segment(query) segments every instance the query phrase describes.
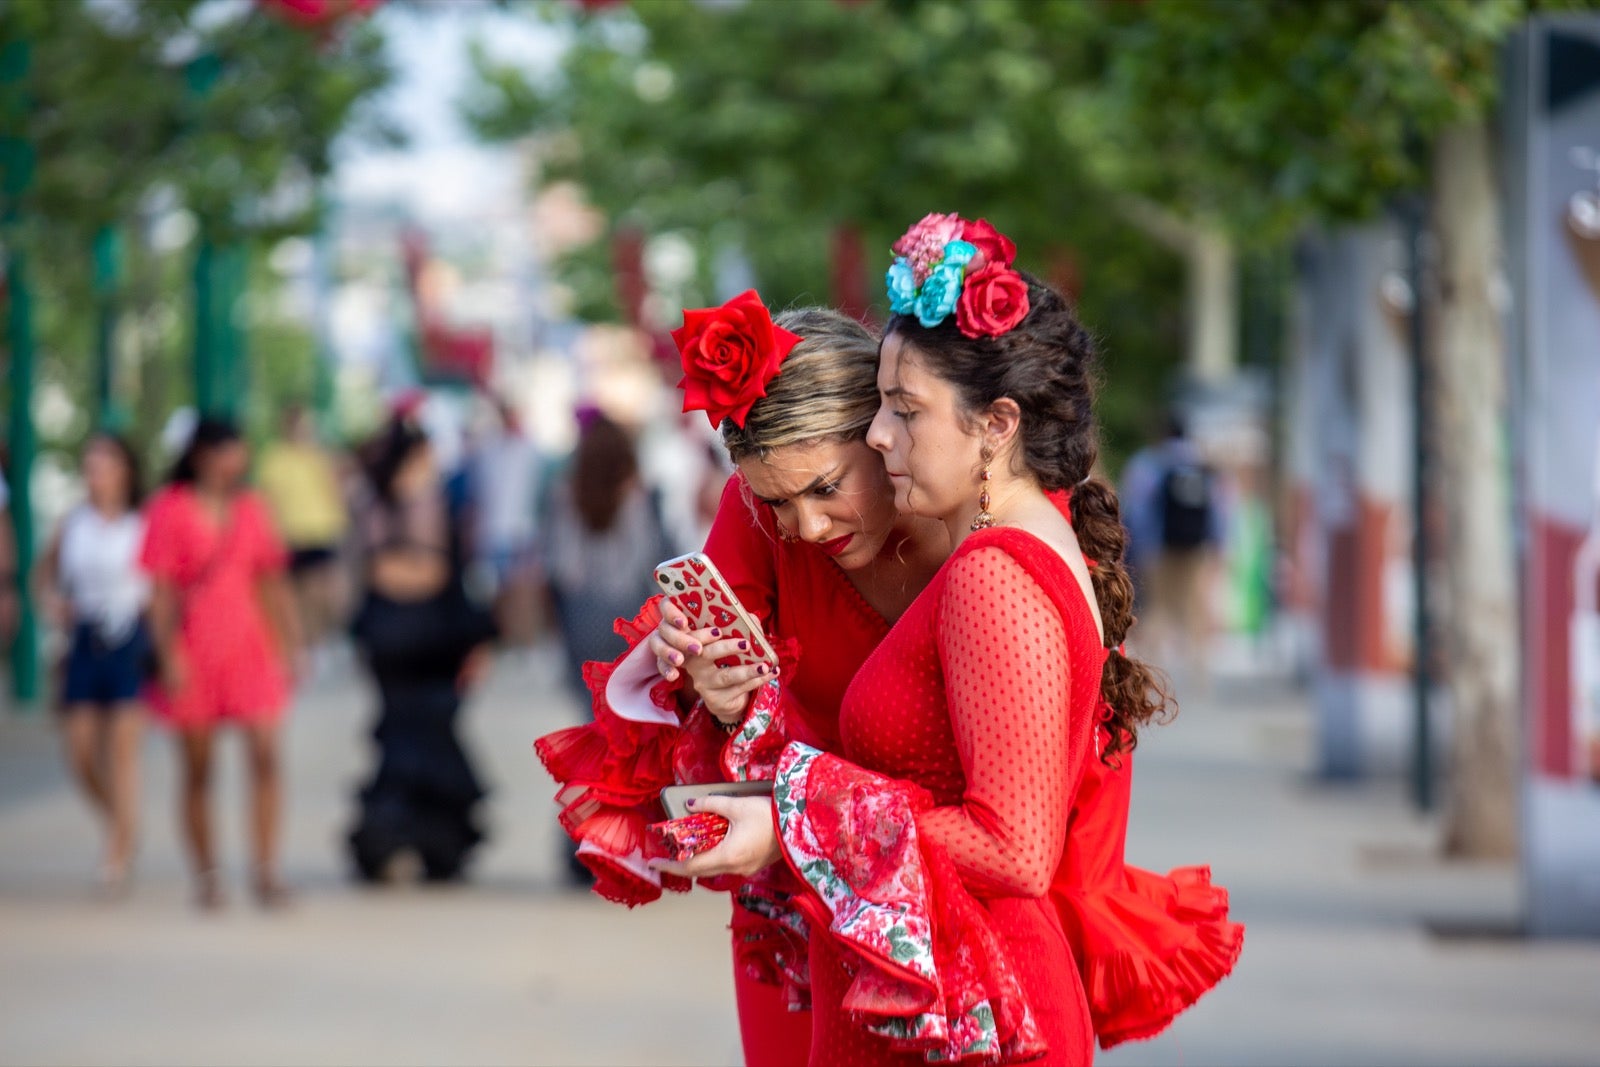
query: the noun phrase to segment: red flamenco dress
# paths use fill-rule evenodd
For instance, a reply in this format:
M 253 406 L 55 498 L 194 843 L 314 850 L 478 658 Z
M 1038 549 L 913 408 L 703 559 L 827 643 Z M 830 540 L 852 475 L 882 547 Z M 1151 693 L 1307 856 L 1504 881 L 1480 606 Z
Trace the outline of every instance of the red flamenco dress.
M 758 614 L 784 660 L 781 700 L 776 685 L 763 689 L 739 735 L 729 741 L 700 717 L 685 715 L 673 686 L 658 681 L 642 642 L 660 619 L 654 600 L 634 620 L 617 623 L 631 650 L 612 664 L 590 663 L 585 671 L 594 695 L 595 722 L 545 736 L 535 748 L 559 783 L 563 825 L 580 844 L 580 855 L 597 875 L 596 892 L 630 906 L 656 899 L 664 889 L 683 891 L 689 886 L 644 867 L 643 827 L 662 816 L 655 795 L 671 781 L 771 777 L 780 746 L 791 739 L 830 753 L 841 751 L 836 710 L 854 674 L 890 628 L 865 602 L 839 567 L 810 545 L 779 540 L 767 509 L 751 507 L 737 478 L 728 487 L 706 548 L 745 604 Z M 1122 865 L 1122 842 L 1128 815 L 1130 757 L 1125 753 L 1110 763 L 1088 758 L 1073 795 L 1065 853 L 1051 880 L 1051 894 L 1077 962 L 1102 1047 L 1160 1032 L 1181 1011 L 1227 974 L 1238 953 L 1243 928 L 1227 921 L 1227 892 L 1209 886 L 1203 868 L 1179 870 L 1167 879 Z M 807 1062 L 811 1036 L 809 1004 L 808 929 L 800 883 L 776 869 L 738 892 L 732 923 L 740 1020 L 748 1067 Z M 922 804 L 920 787 L 907 785 L 906 804 Z
M 814 1020 L 812 1064 L 835 1067 L 940 1062 L 1087 1064 L 1095 1037 L 1076 958 L 1049 890 L 1062 865 L 1076 783 L 1093 757 L 1104 652 L 1086 596 L 1063 560 L 1043 542 L 1020 530 L 994 527 L 968 536 L 865 664 L 848 691 L 841 712 L 842 759 L 800 744 L 787 747 L 778 766 L 775 809 L 787 864 L 812 890 L 798 900 L 810 930 L 810 973 Z
M 662 817 L 657 800 L 660 787 L 675 780 L 711 780 L 752 776 L 736 764 L 750 756 L 737 737 L 733 744 L 701 714 L 688 716 L 673 685 L 657 682 L 644 640 L 660 621 L 658 600 L 652 600 L 635 620 L 617 623 L 630 651 L 612 664 L 588 663 L 584 674 L 594 695 L 594 722 L 544 736 L 534 746 L 549 772 L 560 784 L 561 823 L 579 843 L 580 857 L 597 876 L 596 892 L 630 906 L 658 898 L 663 889 L 688 889 L 679 879 L 663 878 L 643 865 L 643 827 Z M 846 687 L 869 654 L 889 631 L 889 624 L 855 589 L 843 569 L 813 545 L 781 539 L 769 508 L 756 504 L 737 474 L 725 489 L 704 550 L 762 626 L 780 656 L 784 682 L 782 732 L 770 744 L 796 738 L 827 751 L 838 751 L 838 712 Z M 736 992 L 747 1067 L 774 1067 L 806 1063 L 812 1022 L 792 993 L 784 993 L 780 946 L 793 940 L 736 903 L 732 920 Z

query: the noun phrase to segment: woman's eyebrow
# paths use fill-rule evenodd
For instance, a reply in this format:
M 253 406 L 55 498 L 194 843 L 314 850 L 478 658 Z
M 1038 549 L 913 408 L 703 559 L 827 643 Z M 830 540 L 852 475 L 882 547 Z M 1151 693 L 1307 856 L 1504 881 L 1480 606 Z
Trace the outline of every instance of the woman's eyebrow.
M 762 497 L 758 494 L 756 498 L 759 502 L 771 506 L 776 506 L 794 497 L 802 496 L 813 491 L 825 483 L 833 481 L 839 470 L 837 466 L 820 475 L 806 486 L 793 494 L 789 497 L 774 499 Z

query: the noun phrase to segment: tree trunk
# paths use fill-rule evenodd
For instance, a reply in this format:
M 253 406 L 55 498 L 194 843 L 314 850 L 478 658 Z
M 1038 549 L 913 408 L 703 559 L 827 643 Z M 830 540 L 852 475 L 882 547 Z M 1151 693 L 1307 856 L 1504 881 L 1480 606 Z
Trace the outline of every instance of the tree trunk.
M 1447 654 L 1445 682 L 1453 715 L 1453 736 L 1444 845 L 1448 855 L 1511 858 L 1517 848 L 1518 641 L 1506 428 L 1506 348 L 1499 314 L 1490 296 L 1498 255 L 1498 216 L 1487 126 L 1479 124 L 1446 130 L 1436 141 L 1433 163 L 1434 230 L 1438 241 L 1437 281 L 1431 402 L 1436 436 L 1438 503 L 1447 518 L 1443 547 L 1447 609 L 1439 626 Z
M 1196 380 L 1207 383 L 1228 381 L 1236 371 L 1239 333 L 1239 312 L 1237 292 L 1237 259 L 1232 241 L 1220 228 L 1196 228 L 1189 248 L 1189 308 L 1191 340 L 1189 354 L 1189 368 Z
M 1186 260 L 1187 368 L 1194 381 L 1208 384 L 1229 381 L 1236 371 L 1239 337 L 1239 309 L 1237 295 L 1237 257 L 1232 239 L 1219 224 L 1182 218 L 1148 201 L 1131 198 L 1121 201 L 1124 214 L 1139 228 L 1180 255 Z

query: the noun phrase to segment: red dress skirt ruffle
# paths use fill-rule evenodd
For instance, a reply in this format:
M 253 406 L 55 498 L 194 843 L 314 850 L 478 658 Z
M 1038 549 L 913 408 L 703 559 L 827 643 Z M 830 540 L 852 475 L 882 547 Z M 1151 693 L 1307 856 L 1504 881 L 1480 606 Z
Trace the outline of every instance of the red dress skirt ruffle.
M 1180 1014 L 1230 974 L 1243 948 L 1244 925 L 1229 920 L 1228 890 L 1212 884 L 1209 866 L 1181 867 L 1162 875 L 1124 863 L 1124 846 L 1131 787 L 1131 753 L 1121 753 L 1109 765 L 1096 754 L 1088 763 L 1075 798 L 1067 852 L 1050 892 L 1078 962 L 1100 1048 L 1159 1035 Z

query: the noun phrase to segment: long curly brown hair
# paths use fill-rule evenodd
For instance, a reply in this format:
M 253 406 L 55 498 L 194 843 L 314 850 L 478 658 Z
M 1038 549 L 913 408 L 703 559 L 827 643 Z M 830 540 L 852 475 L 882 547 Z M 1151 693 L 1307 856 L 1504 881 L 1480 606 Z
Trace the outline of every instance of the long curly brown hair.
M 1127 536 L 1114 489 L 1091 475 L 1098 454 L 1099 435 L 1093 409 L 1097 357 L 1093 340 L 1064 297 L 1026 273 L 1030 310 L 1020 325 L 997 337 L 969 338 L 960 332 L 953 314 L 931 329 L 909 315 L 892 315 L 885 332 L 914 347 L 926 369 L 955 386 L 967 411 L 981 412 L 1001 398 L 1013 399 L 1022 411 L 1017 458 L 1045 490 L 1070 490 L 1072 524 L 1086 559 L 1093 561 L 1090 572 L 1108 651 L 1100 690 L 1109 710 L 1106 721 L 1111 737 L 1101 756 L 1107 760 L 1136 746 L 1139 728 L 1154 719 L 1167 719 L 1177 708 L 1159 671 L 1125 654 L 1120 647 L 1134 623 L 1132 582 L 1124 561 Z

